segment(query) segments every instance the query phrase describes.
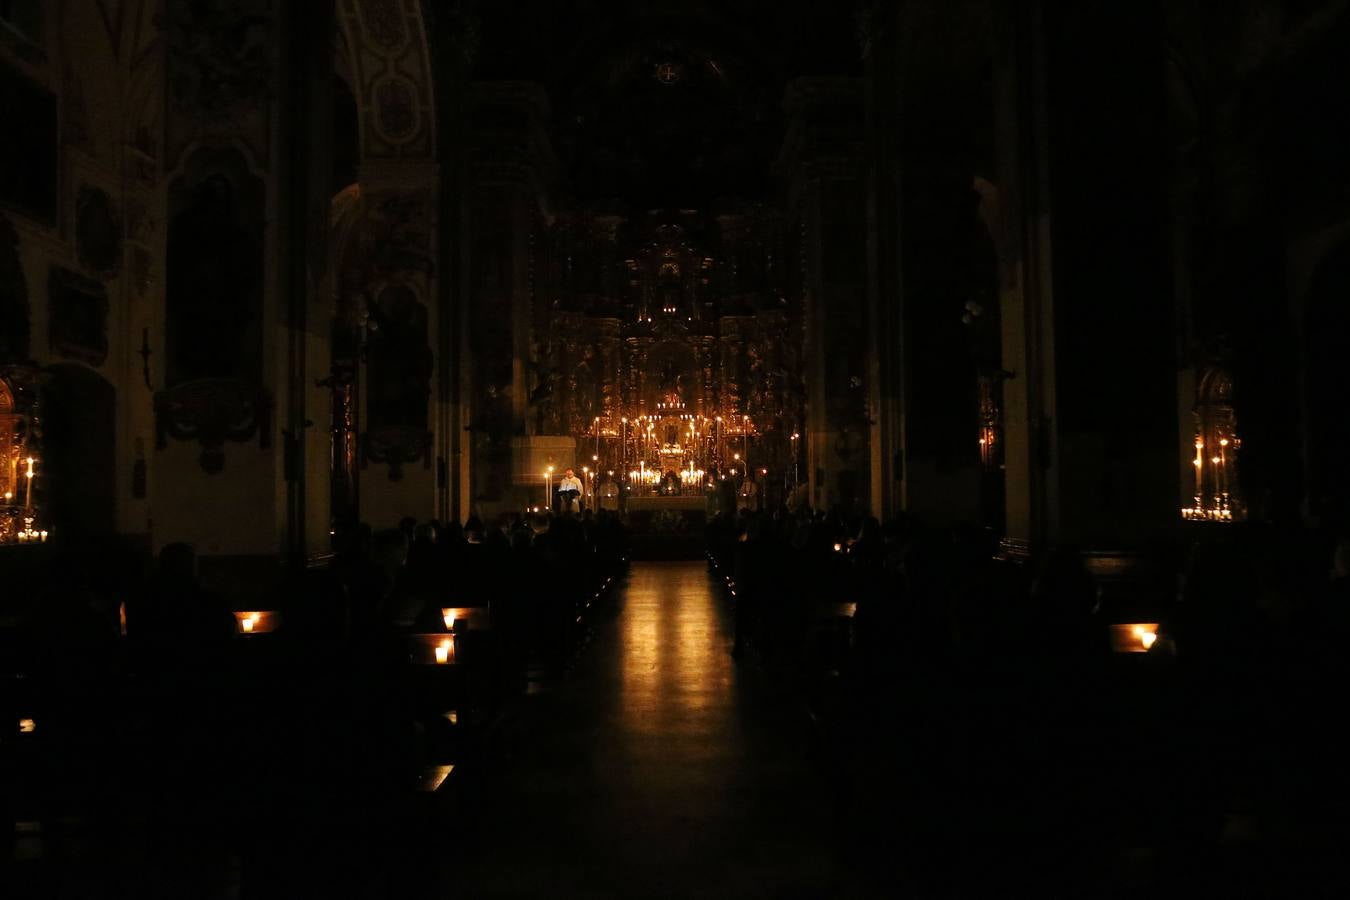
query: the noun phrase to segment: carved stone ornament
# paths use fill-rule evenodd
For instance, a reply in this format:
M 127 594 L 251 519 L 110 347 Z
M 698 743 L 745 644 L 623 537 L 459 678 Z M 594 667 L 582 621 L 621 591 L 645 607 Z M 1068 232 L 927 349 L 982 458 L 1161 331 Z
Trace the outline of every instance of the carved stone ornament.
M 379 84 L 375 91 L 378 114 L 376 120 L 381 132 L 386 139 L 396 143 L 403 141 L 415 133 L 418 122 L 418 112 L 413 88 L 405 80 L 390 78 Z
M 165 449 L 169 438 L 185 441 L 194 440 L 201 444 L 200 466 L 210 475 L 223 471 L 225 460 L 224 441 L 246 442 L 257 433 L 262 450 L 270 447 L 271 402 L 263 392 L 238 381 L 226 379 L 203 379 L 183 383 L 154 395 L 157 449 Z
M 429 431 L 413 427 L 388 426 L 362 434 L 361 444 L 362 456 L 361 464 L 364 469 L 371 462 L 388 465 L 388 477 L 390 481 L 400 481 L 403 475 L 403 466 L 421 459 L 425 468 L 429 468 L 433 438 Z
M 386 50 L 391 51 L 401 48 L 407 42 L 407 34 L 401 9 L 398 0 L 366 0 L 361 5 L 362 17 L 366 32 L 373 42 Z
M 270 95 L 271 68 L 266 41 L 272 18 L 262 3 L 225 3 L 220 0 L 171 0 L 166 5 L 163 20 L 167 34 L 173 74 L 169 86 L 171 99 L 178 110 L 208 122 L 228 119 L 236 110 L 256 108 Z

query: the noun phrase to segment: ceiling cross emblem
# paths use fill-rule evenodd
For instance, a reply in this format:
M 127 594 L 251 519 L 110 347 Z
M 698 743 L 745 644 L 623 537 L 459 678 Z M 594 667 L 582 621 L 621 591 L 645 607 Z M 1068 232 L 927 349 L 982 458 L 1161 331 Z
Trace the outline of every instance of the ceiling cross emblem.
M 682 68 L 679 64 L 672 62 L 663 62 L 656 65 L 655 70 L 655 79 L 663 84 L 670 85 L 676 84 L 681 80 L 682 74 Z

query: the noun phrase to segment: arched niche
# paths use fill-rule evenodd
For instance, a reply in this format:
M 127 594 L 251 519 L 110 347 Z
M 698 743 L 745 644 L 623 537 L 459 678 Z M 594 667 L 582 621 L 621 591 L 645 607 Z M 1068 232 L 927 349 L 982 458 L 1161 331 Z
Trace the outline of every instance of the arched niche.
M 687 412 L 698 412 L 703 386 L 695 350 L 691 342 L 665 340 L 652 347 L 647 356 L 644 373 L 641 401 L 648 414 L 655 414 L 675 401 L 683 403 Z
M 165 312 L 164 389 L 155 395 L 157 446 L 163 450 L 169 438 L 197 441 L 202 447 L 199 464 L 210 475 L 225 468 L 224 441 L 245 441 L 257 434 L 262 448 L 270 447 L 270 400 L 263 391 L 264 234 L 266 225 L 265 185 L 249 166 L 244 153 L 232 146 L 207 146 L 193 150 L 169 188 Z
M 78 364 L 56 364 L 46 368 L 42 391 L 43 427 L 43 489 L 47 506 L 46 519 L 67 538 L 88 539 L 113 534 L 116 529 L 116 392 L 114 386 L 92 369 Z
M 230 147 L 203 147 L 194 152 L 169 191 L 169 224 L 167 249 L 165 379 L 168 387 L 203 379 L 228 379 L 251 385 L 260 384 L 264 282 L 265 185 L 250 169 L 242 152 Z
M 390 480 L 401 480 L 403 464 L 418 461 L 429 462 L 431 439 L 429 416 L 431 382 L 434 371 L 434 359 L 430 343 L 428 309 L 409 285 L 395 283 L 384 286 L 369 299 L 365 341 L 366 369 L 366 404 L 363 460 L 388 464 Z

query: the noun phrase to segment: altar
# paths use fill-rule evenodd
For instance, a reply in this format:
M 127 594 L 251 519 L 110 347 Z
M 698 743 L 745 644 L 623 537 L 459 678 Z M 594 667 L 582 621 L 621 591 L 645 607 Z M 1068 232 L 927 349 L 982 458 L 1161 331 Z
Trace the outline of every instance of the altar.
M 550 474 L 572 464 L 586 487 L 585 502 L 589 507 L 622 511 L 634 531 L 646 534 L 702 533 L 705 523 L 717 513 L 776 505 L 796 486 L 801 461 L 800 406 L 792 373 L 798 369 L 789 317 L 775 307 L 751 312 L 741 296 L 724 309 L 713 273 L 718 263 L 697 235 L 678 222 L 654 222 L 649 239 L 634 248 L 626 262 L 628 291 L 619 307 L 607 307 L 603 316 L 580 310 L 553 313 L 549 344 L 539 349 L 540 378 L 534 431 L 516 439 L 519 443 L 571 439 L 573 447 L 527 457 L 517 483 L 548 484 Z
M 630 516 L 636 513 L 664 511 L 695 511 L 706 516 L 710 498 L 702 495 L 635 495 L 629 497 L 627 506 Z
M 696 494 L 672 495 L 640 494 L 628 497 L 627 505 L 627 519 L 631 534 L 633 551 L 638 558 L 697 558 L 703 550 L 705 530 L 709 516 L 709 498 Z

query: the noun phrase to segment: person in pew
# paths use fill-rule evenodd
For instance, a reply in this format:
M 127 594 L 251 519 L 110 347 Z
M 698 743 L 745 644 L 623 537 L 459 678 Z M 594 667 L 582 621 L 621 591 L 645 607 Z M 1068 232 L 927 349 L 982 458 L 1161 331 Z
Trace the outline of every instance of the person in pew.
M 161 548 L 157 571 L 144 594 L 129 612 L 128 623 L 129 635 L 154 655 L 182 656 L 188 659 L 202 659 L 201 652 L 219 648 L 237 632 L 238 624 L 221 597 L 202 587 L 198 579 L 195 551 L 187 543 L 170 543 Z
M 349 616 L 352 637 L 362 640 L 382 629 L 384 625 L 398 617 L 402 601 L 398 595 L 404 585 L 400 583 L 408 553 L 408 545 L 402 530 L 391 529 L 373 533 L 364 558 L 352 564 L 346 573 L 351 609 Z

